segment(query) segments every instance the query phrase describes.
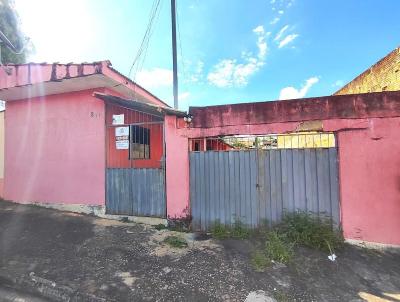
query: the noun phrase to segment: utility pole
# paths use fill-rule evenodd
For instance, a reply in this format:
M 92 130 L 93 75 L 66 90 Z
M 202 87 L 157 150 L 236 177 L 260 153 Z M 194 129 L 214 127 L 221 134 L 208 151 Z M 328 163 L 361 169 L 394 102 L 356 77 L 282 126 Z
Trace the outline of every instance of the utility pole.
M 177 68 L 178 70 L 177 61 L 177 57 L 176 36 L 176 5 L 175 0 L 171 0 L 171 8 L 172 28 L 172 44 L 173 64 L 173 88 L 174 104 L 174 108 L 178 110 L 178 81 Z

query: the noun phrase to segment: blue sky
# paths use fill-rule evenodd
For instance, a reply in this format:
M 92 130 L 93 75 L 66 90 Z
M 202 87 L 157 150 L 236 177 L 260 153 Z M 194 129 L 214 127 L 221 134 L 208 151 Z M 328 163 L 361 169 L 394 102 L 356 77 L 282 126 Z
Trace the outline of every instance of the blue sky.
M 335 1 L 301 0 L 177 0 L 177 5 L 180 37 L 178 47 L 180 109 L 185 109 L 189 106 L 200 106 L 231 103 L 273 100 L 290 98 L 329 95 L 395 48 L 400 45 L 400 24 L 398 20 L 400 1 L 344 0 Z M 87 62 L 109 59 L 115 68 L 127 75 L 138 49 L 146 28 L 153 0 L 86 0 L 16 0 L 16 6 L 21 18 L 23 30 L 31 37 L 36 49 L 30 60 L 42 62 Z M 145 59 L 131 75 L 135 80 L 168 103 L 172 105 L 172 72 L 170 18 L 170 0 L 161 0 L 160 10 L 155 22 Z

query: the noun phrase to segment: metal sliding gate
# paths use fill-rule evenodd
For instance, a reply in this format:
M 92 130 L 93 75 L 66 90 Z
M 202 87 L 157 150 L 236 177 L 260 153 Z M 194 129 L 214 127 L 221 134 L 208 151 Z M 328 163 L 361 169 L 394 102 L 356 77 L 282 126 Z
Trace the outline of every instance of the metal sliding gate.
M 106 144 L 107 162 L 106 173 L 106 214 L 143 216 L 166 217 L 165 178 L 164 143 L 164 126 L 162 117 L 124 108 L 107 105 Z M 115 118 L 120 120 L 115 123 Z
M 248 226 L 255 227 L 264 222 L 274 223 L 279 222 L 285 212 L 304 211 L 331 218 L 334 224 L 340 225 L 337 153 L 336 147 L 320 148 L 297 148 L 238 150 L 225 142 L 223 150 L 195 151 L 190 152 L 190 195 L 194 229 L 201 230 L 207 230 L 217 221 L 222 224 L 233 224 L 237 219 Z M 207 143 L 209 149 L 213 149 L 214 144 Z

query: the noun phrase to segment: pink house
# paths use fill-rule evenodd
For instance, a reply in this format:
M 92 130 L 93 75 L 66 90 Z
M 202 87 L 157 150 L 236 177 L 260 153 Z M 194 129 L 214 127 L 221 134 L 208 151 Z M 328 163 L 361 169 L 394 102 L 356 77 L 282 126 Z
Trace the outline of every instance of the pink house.
M 177 203 L 188 205 L 188 196 L 176 193 L 179 186 L 172 181 L 165 184 L 165 173 L 169 167 L 175 171 L 180 168 L 174 167 L 177 161 L 174 149 L 186 147 L 185 142 L 177 140 L 173 135 L 175 128 L 177 117 L 184 117 L 184 113 L 172 110 L 169 106 L 143 88 L 117 72 L 108 61 L 79 64 L 37 64 L 9 65 L 0 71 L 0 99 L 6 100 L 5 138 L 6 136 L 4 190 L 3 195 L 5 199 L 23 203 L 38 203 L 53 206 L 61 205 L 86 211 L 104 212 L 106 201 L 106 192 L 113 192 L 107 213 L 161 217 L 181 215 L 182 209 L 173 205 Z M 128 172 L 132 173 L 131 178 L 136 187 L 130 187 L 128 183 L 112 185 L 114 180 Z M 135 100 L 131 101 L 110 99 L 104 97 L 113 95 Z M 116 132 L 127 130 L 126 136 Z M 152 183 L 151 187 L 139 181 Z M 135 203 L 134 207 L 128 203 Z
M 308 99 L 190 108 L 189 115 L 173 109 L 156 97 L 112 68 L 108 61 L 86 64 L 38 64 L 10 65 L 7 70 L 0 70 L 0 99 L 6 100 L 5 127 L 4 199 L 22 203 L 34 203 L 88 212 L 176 219 L 193 219 L 194 229 L 206 229 L 217 220 L 230 224 L 238 217 L 254 227 L 265 219 L 273 222 L 278 221 L 284 210 L 304 210 L 328 215 L 343 228 L 344 235 L 348 240 L 400 245 L 400 142 L 400 92 L 391 92 L 322 97 Z M 311 132 L 312 137 L 326 135 L 334 138 L 334 143 L 290 146 L 283 148 L 273 141 L 284 135 L 304 136 Z M 251 135 L 261 141 L 268 135 L 268 145 L 241 150 L 225 139 Z

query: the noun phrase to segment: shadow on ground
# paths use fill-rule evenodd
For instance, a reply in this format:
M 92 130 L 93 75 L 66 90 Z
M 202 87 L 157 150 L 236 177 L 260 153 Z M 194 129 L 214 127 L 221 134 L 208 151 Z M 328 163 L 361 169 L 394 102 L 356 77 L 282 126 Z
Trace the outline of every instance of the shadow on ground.
M 391 301 L 399 301 L 400 287 L 400 254 L 396 252 L 380 252 L 348 246 L 341 251 L 336 262 L 330 262 L 325 254 L 307 249 L 298 249 L 294 262 L 286 266 L 277 264 L 263 272 L 255 272 L 248 261 L 253 248 L 252 242 L 244 240 L 234 240 L 216 241 L 212 240 L 192 241 L 190 234 L 184 235 L 190 244 L 187 248 L 177 249 L 164 244 L 163 240 L 174 232 L 166 230 L 158 231 L 149 226 L 114 221 L 30 206 L 0 202 L 0 286 L 13 281 L 20 284 L 30 279 L 31 284 L 47 283 L 50 288 L 60 288 L 70 293 L 86 295 L 96 301 L 244 301 L 249 293 L 261 290 L 268 296 L 278 301 L 362 301 L 382 298 Z

